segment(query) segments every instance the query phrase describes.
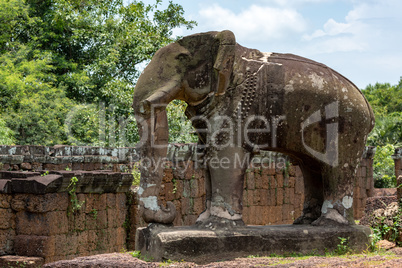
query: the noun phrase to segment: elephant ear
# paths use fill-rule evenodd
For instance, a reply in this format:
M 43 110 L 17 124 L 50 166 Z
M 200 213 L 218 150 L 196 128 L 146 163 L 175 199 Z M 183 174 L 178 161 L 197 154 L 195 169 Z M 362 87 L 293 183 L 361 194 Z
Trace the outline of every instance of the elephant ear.
M 234 34 L 228 30 L 224 30 L 226 31 L 219 32 L 216 37 L 219 41 L 219 47 L 217 53 L 216 59 L 214 65 L 214 69 L 217 71 L 218 75 L 217 87 L 215 91 L 217 95 L 223 95 L 229 85 L 231 73 L 232 73 L 234 60 L 235 56 L 235 50 L 236 40 Z

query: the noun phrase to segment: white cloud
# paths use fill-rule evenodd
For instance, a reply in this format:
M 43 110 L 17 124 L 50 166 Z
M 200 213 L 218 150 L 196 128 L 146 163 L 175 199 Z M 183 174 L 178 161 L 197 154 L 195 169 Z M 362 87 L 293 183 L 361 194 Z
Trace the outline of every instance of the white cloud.
M 344 23 L 336 21 L 332 18 L 328 19 L 321 29 L 317 29 L 311 34 L 307 34 L 303 35 L 303 40 L 311 42 L 312 49 L 317 53 L 328 53 L 354 51 L 362 52 L 372 50 L 376 46 L 382 46 L 381 42 L 385 39 L 386 31 L 392 28 L 392 20 L 400 18 L 399 14 L 402 7 L 402 1 L 388 0 L 378 1 L 380 0 L 375 0 L 364 3 L 358 1 L 354 1 L 354 7 L 345 17 Z
M 312 35 L 306 35 L 302 37 L 307 40 L 311 40 L 315 38 L 326 36 L 333 36 L 345 33 L 353 33 L 352 29 L 353 29 L 352 25 L 348 23 L 341 23 L 337 22 L 331 18 L 324 24 L 323 29 L 323 30 L 320 29 L 315 31 Z
M 201 16 L 203 28 L 208 28 L 218 30 L 228 29 L 233 31 L 239 40 L 256 41 L 275 39 L 282 39 L 293 33 L 302 33 L 306 28 L 306 23 L 303 17 L 296 10 L 284 8 L 277 8 L 262 6 L 252 5 L 245 10 L 237 14 L 228 9 L 222 7 L 217 4 L 215 4 L 209 7 L 200 10 L 200 18 Z
M 274 2 L 282 6 L 297 5 L 309 4 L 314 3 L 321 3 L 330 2 L 334 0 L 274 0 Z M 268 3 L 272 2 L 272 0 L 268 0 L 263 2 L 268 2 Z

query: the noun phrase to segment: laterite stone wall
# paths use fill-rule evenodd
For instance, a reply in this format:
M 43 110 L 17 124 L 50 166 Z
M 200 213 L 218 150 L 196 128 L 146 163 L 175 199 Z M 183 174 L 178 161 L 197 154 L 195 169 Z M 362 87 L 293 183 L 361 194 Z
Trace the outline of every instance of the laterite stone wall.
M 133 250 L 136 228 L 145 224 L 139 216 L 135 189 L 132 185 L 132 175 L 127 173 L 139 159 L 137 151 L 133 148 L 113 148 L 58 146 L 51 147 L 39 146 L 0 146 L 0 255 L 13 254 L 44 258 L 45 262 L 101 253 L 119 251 L 124 248 Z M 254 164 L 248 168 L 245 175 L 243 200 L 244 221 L 251 225 L 289 224 L 302 213 L 304 193 L 303 177 L 300 169 L 296 164 L 284 165 L 275 155 L 271 156 L 269 152 L 264 152 L 253 160 Z M 205 177 L 204 170 L 199 168 L 194 144 L 173 144 L 169 146 L 167 161 L 164 167 L 163 183 L 160 196 L 161 202 L 172 201 L 176 206 L 178 215 L 174 222 L 176 226 L 193 225 L 205 206 Z M 365 200 L 373 193 L 372 162 L 375 149 L 367 147 L 356 177 L 354 195 L 355 218 L 360 218 L 364 210 Z M 76 201 L 72 200 L 69 187 L 72 177 L 77 177 L 79 181 L 75 187 Z M 76 204 L 81 204 L 80 209 L 76 209 Z M 44 170 L 50 170 L 48 175 Z

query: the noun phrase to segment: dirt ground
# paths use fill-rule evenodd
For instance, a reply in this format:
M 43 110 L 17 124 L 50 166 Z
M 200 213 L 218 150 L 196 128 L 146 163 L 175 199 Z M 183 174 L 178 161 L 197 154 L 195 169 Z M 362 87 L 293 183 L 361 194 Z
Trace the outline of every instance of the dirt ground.
M 377 255 L 370 254 L 350 255 L 346 255 L 335 257 L 322 257 L 316 256 L 295 258 L 293 257 L 266 257 L 244 258 L 239 258 L 232 260 L 223 260 L 219 262 L 214 262 L 202 264 L 197 264 L 189 262 L 174 262 L 170 261 L 164 262 L 147 262 L 133 257 L 127 253 L 115 253 L 76 258 L 77 259 L 66 261 L 61 261 L 45 265 L 44 267 L 63 267 L 67 268 L 80 267 L 98 267 L 107 268 L 134 267 L 146 268 L 151 267 L 176 267 L 180 268 L 189 267 L 275 267 L 394 267 L 402 267 L 402 248 L 393 248 L 386 253 Z

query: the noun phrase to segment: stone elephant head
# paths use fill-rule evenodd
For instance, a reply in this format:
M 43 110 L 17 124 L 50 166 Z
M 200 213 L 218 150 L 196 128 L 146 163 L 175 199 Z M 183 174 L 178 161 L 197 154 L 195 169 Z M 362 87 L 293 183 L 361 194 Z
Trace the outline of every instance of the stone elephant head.
M 194 106 L 201 103 L 212 94 L 220 95 L 224 93 L 228 85 L 233 66 L 235 45 L 236 41 L 233 33 L 229 31 L 211 32 L 189 36 L 158 50 L 151 61 L 140 76 L 135 88 L 133 107 L 139 125 L 142 144 L 142 158 L 153 159 L 159 159 L 166 156 L 168 137 L 168 125 L 165 106 L 173 100 L 178 99 L 186 101 L 190 105 Z M 153 163 L 148 170 L 141 170 L 142 174 L 140 189 L 140 205 L 145 222 L 156 222 L 167 223 L 173 221 L 175 213 L 174 204 L 168 203 L 167 208 L 160 207 L 157 203 L 162 175 L 162 168 Z

